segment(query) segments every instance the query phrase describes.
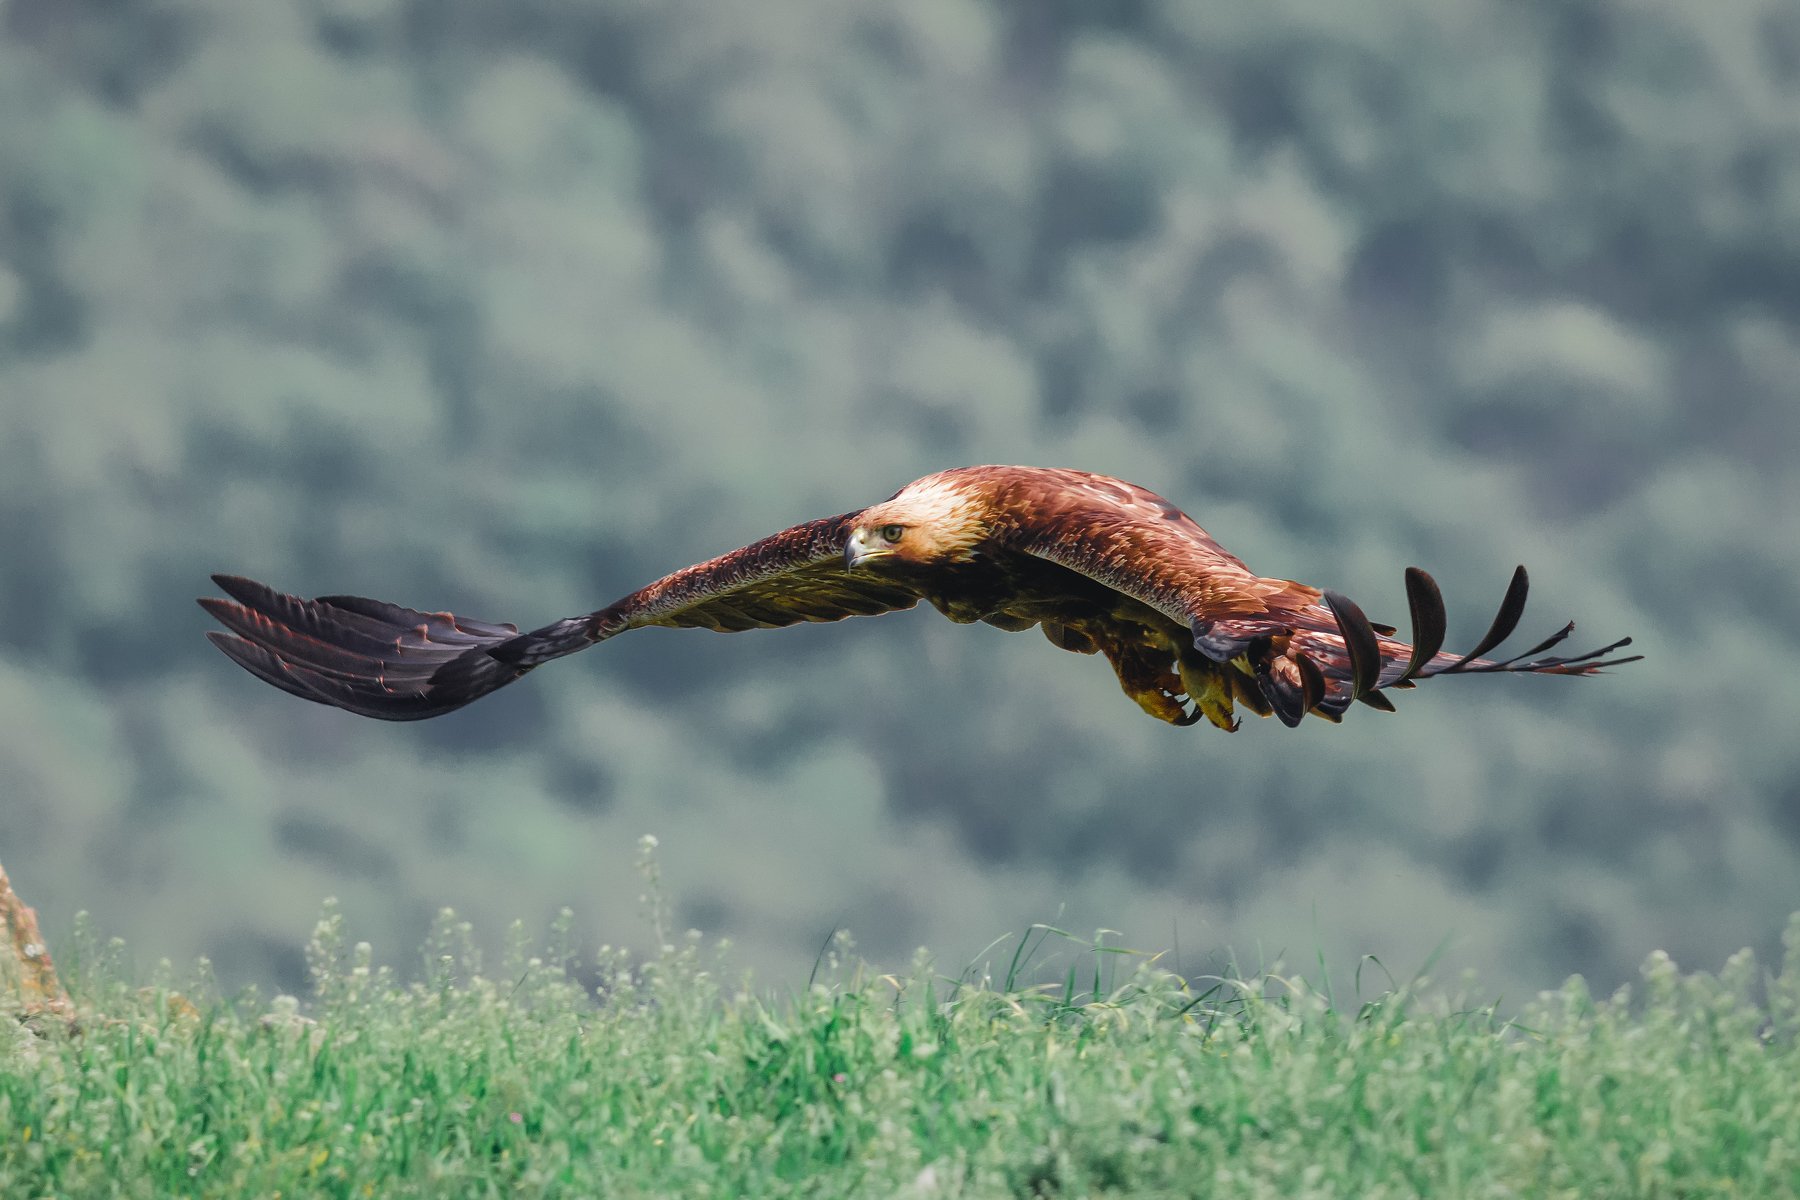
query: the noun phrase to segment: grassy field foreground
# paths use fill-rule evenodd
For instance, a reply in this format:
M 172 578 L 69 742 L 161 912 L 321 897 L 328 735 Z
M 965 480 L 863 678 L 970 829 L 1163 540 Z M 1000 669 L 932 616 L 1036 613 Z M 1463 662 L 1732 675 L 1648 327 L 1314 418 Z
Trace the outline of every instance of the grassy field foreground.
M 557 929 L 541 951 L 516 938 L 501 972 L 483 975 L 463 929 L 447 918 L 427 952 L 427 979 L 406 985 L 342 940 L 341 919 L 329 909 L 311 946 L 315 998 L 206 1000 L 206 984 L 130 986 L 106 953 L 86 952 L 74 972 L 79 1024 L 7 1020 L 0 1030 L 0 1194 L 7 1197 L 906 1196 L 1800 1196 L 1800 916 L 1787 930 L 1785 967 L 1766 976 L 1744 951 L 1717 975 L 1683 974 L 1663 955 L 1650 958 L 1638 995 L 1593 999 L 1574 981 L 1512 1021 L 1398 988 L 1367 1004 L 1333 1003 L 1330 989 L 1271 974 L 1199 990 L 1138 957 L 1039 933 L 999 950 L 995 975 L 946 980 L 920 962 L 909 977 L 870 976 L 828 954 L 815 985 L 783 1001 L 757 997 L 722 979 L 693 937 L 636 966 L 612 951 L 578 972 Z

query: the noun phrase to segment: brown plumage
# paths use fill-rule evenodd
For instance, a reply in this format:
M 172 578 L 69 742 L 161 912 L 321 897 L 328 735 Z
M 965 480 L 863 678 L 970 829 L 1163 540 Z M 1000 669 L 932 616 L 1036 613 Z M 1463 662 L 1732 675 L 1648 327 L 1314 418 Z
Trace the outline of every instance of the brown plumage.
M 213 577 L 230 598 L 199 602 L 230 631 L 207 636 L 251 673 L 297 696 L 380 719 L 413 720 L 448 713 L 514 680 L 540 664 L 647 625 L 736 632 L 889 612 L 926 600 L 956 622 L 981 621 L 1012 632 L 1037 627 L 1059 648 L 1107 657 L 1125 690 L 1146 712 L 1178 726 L 1206 718 L 1224 730 L 1236 729 L 1235 703 L 1293 726 L 1309 712 L 1336 722 L 1354 700 L 1392 711 L 1386 692 L 1438 675 L 1507 672 L 1585 675 L 1638 657 L 1606 658 L 1630 639 L 1573 657 L 1544 656 L 1573 630 L 1572 623 L 1524 654 L 1498 662 L 1481 658 L 1511 633 L 1522 611 L 1528 583 L 1520 566 L 1488 635 L 1467 655 L 1440 653 L 1446 625 L 1442 600 L 1431 577 L 1415 567 L 1405 573 L 1413 633 L 1410 645 L 1337 593 L 1255 574 L 1174 505 L 1136 484 L 1076 470 L 989 466 L 955 469 L 922 478 L 868 509 L 805 523 L 661 578 L 603 609 L 531 631 L 342 595 L 302 601 L 241 577 Z

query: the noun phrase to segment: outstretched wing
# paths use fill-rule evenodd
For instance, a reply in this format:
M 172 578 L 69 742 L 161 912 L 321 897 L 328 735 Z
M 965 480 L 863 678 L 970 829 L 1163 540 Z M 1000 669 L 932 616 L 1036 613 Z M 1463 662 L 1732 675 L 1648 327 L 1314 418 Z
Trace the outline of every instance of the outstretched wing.
M 1522 653 L 1498 661 L 1483 657 L 1512 635 L 1523 612 L 1529 586 L 1526 568 L 1518 566 L 1489 630 L 1473 650 L 1463 654 L 1440 652 L 1446 629 L 1445 609 L 1435 580 L 1420 568 L 1408 567 L 1405 576 L 1413 629 L 1411 643 L 1396 639 L 1392 627 L 1374 625 L 1354 602 L 1337 592 L 1324 591 L 1322 608 L 1331 620 L 1327 627 L 1318 608 L 1300 614 L 1282 652 L 1248 656 L 1258 667 L 1257 679 L 1276 714 L 1293 726 L 1309 711 L 1336 721 L 1354 700 L 1388 712 L 1394 707 L 1384 690 L 1412 688 L 1418 680 L 1453 674 L 1524 673 L 1586 675 L 1641 659 L 1641 655 L 1606 657 L 1630 645 L 1632 638 L 1621 638 L 1598 649 L 1574 655 L 1547 655 L 1575 630 L 1572 621 Z M 1196 622 L 1196 642 L 1236 639 L 1248 631 L 1230 621 L 1215 623 L 1203 638 Z
M 1545 655 L 1573 632 L 1573 622 L 1520 656 L 1498 661 L 1481 658 L 1512 633 L 1523 611 L 1529 578 L 1519 566 L 1489 633 L 1472 652 L 1462 655 L 1440 653 L 1446 627 L 1443 601 L 1434 580 L 1420 568 L 1408 568 L 1406 582 L 1413 625 L 1412 642 L 1397 640 L 1395 627 L 1372 623 L 1349 598 L 1292 581 L 1258 576 L 1170 502 L 1134 484 L 1075 471 L 1049 472 L 1049 487 L 1030 479 L 1027 493 L 1012 500 L 1020 548 L 1088 576 L 1155 609 L 1191 631 L 1195 648 L 1214 662 L 1239 664 L 1245 675 L 1236 692 L 1251 708 L 1295 726 L 1309 711 L 1336 721 L 1356 699 L 1383 710 L 1393 709 L 1383 689 L 1412 687 L 1416 680 L 1440 675 L 1502 672 L 1588 674 L 1642 657 L 1604 657 L 1630 644 L 1629 637 L 1588 653 L 1566 657 Z
M 727 554 L 673 573 L 596 612 L 521 634 L 514 625 L 477 621 L 444 612 L 428 613 L 351 595 L 304 600 L 244 578 L 222 575 L 212 577 L 231 599 L 205 598 L 199 603 L 231 632 L 210 631 L 208 639 L 252 674 L 296 696 L 385 720 L 417 720 L 452 711 L 518 678 L 545 661 L 575 652 L 628 629 L 652 625 L 734 631 L 878 614 L 915 605 L 922 595 L 904 580 L 848 573 L 842 559 L 850 514 L 802 524 Z
M 905 577 L 848 571 L 843 559 L 848 531 L 856 512 L 800 524 L 742 548 L 667 575 L 592 615 L 603 637 L 630 628 L 650 626 L 709 629 L 724 632 L 787 626 L 801 622 L 828 622 L 861 615 L 875 615 L 914 606 L 924 594 Z

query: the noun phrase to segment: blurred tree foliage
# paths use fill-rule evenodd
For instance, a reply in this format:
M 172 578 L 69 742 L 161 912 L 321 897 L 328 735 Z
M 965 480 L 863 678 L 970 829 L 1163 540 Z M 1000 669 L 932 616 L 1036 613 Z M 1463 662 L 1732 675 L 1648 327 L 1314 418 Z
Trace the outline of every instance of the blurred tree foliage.
M 379 939 L 412 944 L 440 903 L 499 927 L 574 902 L 610 938 L 633 903 L 629 847 L 654 829 L 685 918 L 736 940 L 777 979 L 796 979 L 834 923 L 890 959 L 926 940 L 947 960 L 1030 918 L 1114 924 L 1188 956 L 1373 952 L 1409 968 L 1441 940 L 1515 995 L 1578 969 L 1610 984 L 1655 945 L 1700 962 L 1750 940 L 1767 949 L 1800 892 L 1800 769 L 1793 747 L 1800 484 L 1800 10 L 1782 0 L 1271 3 L 779 0 L 754 5 L 572 0 L 6 0 L 0 28 L 0 852 L 53 928 L 82 906 L 150 952 L 213 955 L 226 978 L 294 982 L 298 942 L 321 895 L 338 893 Z M 1538 628 L 1576 614 L 1597 639 L 1631 631 L 1651 659 L 1608 680 L 1446 682 L 1338 728 L 1170 731 L 1136 714 L 1097 664 L 928 614 L 746 637 L 637 634 L 438 723 L 384 727 L 303 705 L 249 680 L 206 647 L 192 599 L 213 569 L 249 572 L 301 593 L 352 591 L 530 624 L 596 607 L 658 574 L 799 520 L 866 504 L 926 470 L 978 460 L 1083 465 L 1165 492 L 1261 570 L 1337 586 L 1393 620 L 1407 562 L 1438 574 L 1462 638 L 1480 632 L 1513 561 L 1533 567 Z

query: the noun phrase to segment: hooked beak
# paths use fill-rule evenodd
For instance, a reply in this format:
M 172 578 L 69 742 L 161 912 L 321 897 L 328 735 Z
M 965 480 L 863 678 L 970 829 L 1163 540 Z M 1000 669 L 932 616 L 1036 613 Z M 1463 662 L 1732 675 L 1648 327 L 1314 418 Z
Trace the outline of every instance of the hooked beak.
M 847 538 L 844 553 L 845 570 L 854 570 L 868 560 L 889 555 L 891 551 L 871 540 L 868 530 L 857 528 L 851 530 Z

